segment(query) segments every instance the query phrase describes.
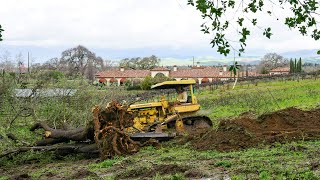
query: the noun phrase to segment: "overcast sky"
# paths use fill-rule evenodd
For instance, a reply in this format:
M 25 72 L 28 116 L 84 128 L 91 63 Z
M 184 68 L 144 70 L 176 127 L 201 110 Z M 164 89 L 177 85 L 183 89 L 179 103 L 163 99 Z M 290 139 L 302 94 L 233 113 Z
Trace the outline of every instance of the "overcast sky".
M 5 30 L 3 34 L 4 41 L 0 43 L 0 52 L 7 50 L 17 52 L 31 51 L 36 58 L 44 59 L 53 56 L 59 56 L 62 51 L 80 44 L 85 46 L 106 58 L 118 58 L 149 55 L 154 54 L 161 57 L 174 57 L 208 56 L 219 57 L 211 47 L 209 43 L 211 37 L 200 32 L 200 25 L 204 22 L 199 13 L 192 7 L 186 5 L 187 0 L 27 0 L 0 0 L 0 23 Z M 246 56 L 257 55 L 269 52 L 283 52 L 307 49 L 319 49 L 320 43 L 315 41 L 308 37 L 303 37 L 296 31 L 290 31 L 282 22 L 286 11 L 275 11 L 277 17 L 259 16 L 258 23 L 262 26 L 271 25 L 274 34 L 271 40 L 263 37 L 261 29 L 253 29 L 253 36 L 249 39 Z M 233 38 L 232 31 L 230 37 Z

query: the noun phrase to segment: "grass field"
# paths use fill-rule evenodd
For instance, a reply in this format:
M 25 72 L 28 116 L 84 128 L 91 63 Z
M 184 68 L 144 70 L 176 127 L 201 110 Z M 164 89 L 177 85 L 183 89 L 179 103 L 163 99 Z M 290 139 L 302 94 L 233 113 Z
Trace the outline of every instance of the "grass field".
M 279 81 L 261 82 L 256 86 L 252 84 L 248 85 L 242 85 L 238 84 L 234 90 L 226 90 L 226 87 L 221 87 L 218 89 L 213 91 L 209 90 L 204 90 L 200 91 L 198 99 L 203 107 L 203 111 L 213 120 L 236 117 L 245 112 L 250 112 L 257 115 L 260 115 L 264 113 L 271 112 L 289 107 L 297 107 L 303 109 L 308 109 L 320 106 L 320 80 L 312 80 L 295 81 Z
M 151 179 L 190 179 L 197 177 L 221 179 L 320 179 L 320 140 L 316 141 L 301 141 L 280 143 L 239 151 L 228 152 L 208 151 L 196 151 L 187 144 L 182 145 L 175 141 L 163 143 L 162 148 L 146 147 L 133 156 L 123 157 L 117 157 L 113 159 L 102 161 L 98 159 L 91 159 L 87 160 L 81 156 L 75 156 L 57 157 L 52 153 L 30 152 L 21 154 L 11 159 L 1 159 L 0 164 L 0 179 L 7 179 L 13 175 L 26 173 L 33 179 L 65 178 L 70 179 L 82 178 L 87 179 L 140 179 L 144 177 Z M 233 90 L 222 87 L 213 91 L 202 89 L 198 95 L 199 102 L 203 105 L 202 112 L 207 114 L 217 125 L 220 119 L 233 118 L 249 111 L 257 115 L 293 106 L 305 109 L 311 109 L 320 106 L 320 80 L 302 80 L 298 81 L 282 81 L 260 82 L 256 85 L 239 85 Z M 30 133 L 27 126 L 17 126 L 14 132 L 18 138 L 31 142 L 41 136 Z M 3 143 L 0 150 L 5 150 L 8 144 Z M 24 123 L 24 119 L 19 119 L 17 123 Z M 5 133 L 7 129 L 1 129 L 1 133 Z M 21 145 L 17 142 L 16 146 Z

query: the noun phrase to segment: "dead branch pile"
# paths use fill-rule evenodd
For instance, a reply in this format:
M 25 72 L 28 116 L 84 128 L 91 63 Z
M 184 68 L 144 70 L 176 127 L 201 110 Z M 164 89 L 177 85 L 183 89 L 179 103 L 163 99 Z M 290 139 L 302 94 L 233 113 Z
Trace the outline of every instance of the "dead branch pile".
M 141 147 L 147 145 L 159 146 L 158 142 L 154 140 L 150 140 L 144 143 L 133 141 L 125 130 L 127 128 L 133 126 L 133 122 L 134 116 L 127 111 L 127 107 L 123 107 L 120 103 L 113 101 L 108 103 L 106 107 L 95 106 L 93 109 L 93 121 L 91 121 L 84 127 L 73 129 L 66 128 L 60 129 L 55 129 L 43 122 L 36 123 L 30 130 L 34 131 L 37 129 L 43 129 L 45 130 L 43 139 L 36 142 L 34 147 L 21 147 L 20 149 L 9 152 L 6 152 L 0 156 L 0 158 L 11 154 L 15 154 L 31 150 L 51 151 L 58 150 L 63 150 L 63 154 L 72 153 L 85 153 L 89 154 L 100 153 L 100 157 L 104 159 L 122 155 L 130 155 L 138 152 Z M 71 141 L 76 143 L 71 144 L 69 142 Z M 69 143 L 66 147 L 65 143 Z

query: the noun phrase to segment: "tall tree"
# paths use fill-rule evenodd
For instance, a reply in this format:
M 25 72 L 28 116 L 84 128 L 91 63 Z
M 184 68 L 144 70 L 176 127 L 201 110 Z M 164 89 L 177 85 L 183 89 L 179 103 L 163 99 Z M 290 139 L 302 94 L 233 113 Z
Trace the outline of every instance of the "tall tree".
M 90 79 L 93 79 L 94 71 L 103 67 L 103 60 L 101 57 L 97 57 L 94 53 L 87 49 L 86 47 L 80 45 L 76 47 L 66 50 L 62 52 L 62 56 L 60 60 L 60 64 L 66 69 L 69 75 L 74 75 L 79 74 L 83 76 L 85 76 Z
M 153 55 L 149 57 L 139 58 L 141 57 L 133 58 L 129 59 L 129 58 L 122 59 L 119 63 L 120 66 L 123 67 L 133 69 L 151 69 L 159 65 L 160 61 L 161 61 L 160 58 L 159 58 L 154 55 Z
M 153 55 L 149 57 L 145 57 L 141 59 L 138 63 L 139 69 L 151 69 L 159 65 L 160 61 L 160 59 L 154 55 Z
M 289 63 L 287 59 L 286 59 L 282 56 L 275 53 L 268 53 L 262 58 L 259 65 L 260 69 L 265 69 L 263 70 L 268 71 L 275 68 L 280 67 L 287 66 Z
M 297 73 L 297 61 L 295 57 L 294 64 L 294 73 Z
M 290 73 L 294 73 L 295 70 L 294 69 L 295 65 L 294 67 L 294 63 L 291 57 L 290 62 Z
M 297 68 L 297 72 L 300 73 L 302 72 L 302 61 L 301 56 L 298 61 Z
M 210 43 L 213 47 L 217 47 L 217 51 L 224 55 L 230 54 L 230 49 L 238 49 L 239 55 L 244 52 L 247 39 L 251 34 L 252 27 L 256 27 L 262 30 L 261 33 L 265 37 L 270 39 L 273 33 L 270 26 L 263 27 L 265 24 L 261 24 L 259 19 L 257 19 L 258 14 L 264 14 L 278 19 L 275 9 L 277 8 L 282 11 L 288 10 L 292 12 L 285 19 L 284 24 L 290 28 L 299 30 L 300 34 L 304 36 L 310 36 L 315 40 L 320 40 L 320 30 L 316 26 L 319 21 L 319 1 L 315 0 L 307 0 L 303 1 L 297 0 L 288 0 L 290 1 L 278 0 L 273 1 L 267 0 L 244 0 L 240 1 L 232 0 L 188 0 L 188 4 L 194 7 L 201 12 L 204 22 L 201 26 L 201 31 L 207 34 L 212 34 L 214 37 Z M 233 34 L 230 30 L 235 29 L 239 39 L 232 39 L 230 40 L 228 36 L 230 32 Z M 227 14 L 232 14 L 234 17 L 228 17 Z M 231 44 L 235 40 L 236 44 Z M 239 47 L 240 48 L 235 48 L 235 45 Z

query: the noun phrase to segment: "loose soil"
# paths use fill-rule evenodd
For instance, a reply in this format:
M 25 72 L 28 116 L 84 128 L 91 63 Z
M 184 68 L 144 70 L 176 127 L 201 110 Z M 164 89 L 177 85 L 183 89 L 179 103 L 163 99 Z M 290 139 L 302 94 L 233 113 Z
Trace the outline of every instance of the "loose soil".
M 297 140 L 311 140 L 320 138 L 320 109 L 305 111 L 294 108 L 288 108 L 286 109 L 262 115 L 257 118 L 254 118 L 244 115 L 238 118 L 230 120 L 225 120 L 221 121 L 217 129 L 209 131 L 198 131 L 185 137 L 181 142 L 191 142 L 192 147 L 198 150 L 207 150 L 230 151 L 244 149 L 257 146 L 261 144 L 271 144 L 275 142 L 281 142 Z

